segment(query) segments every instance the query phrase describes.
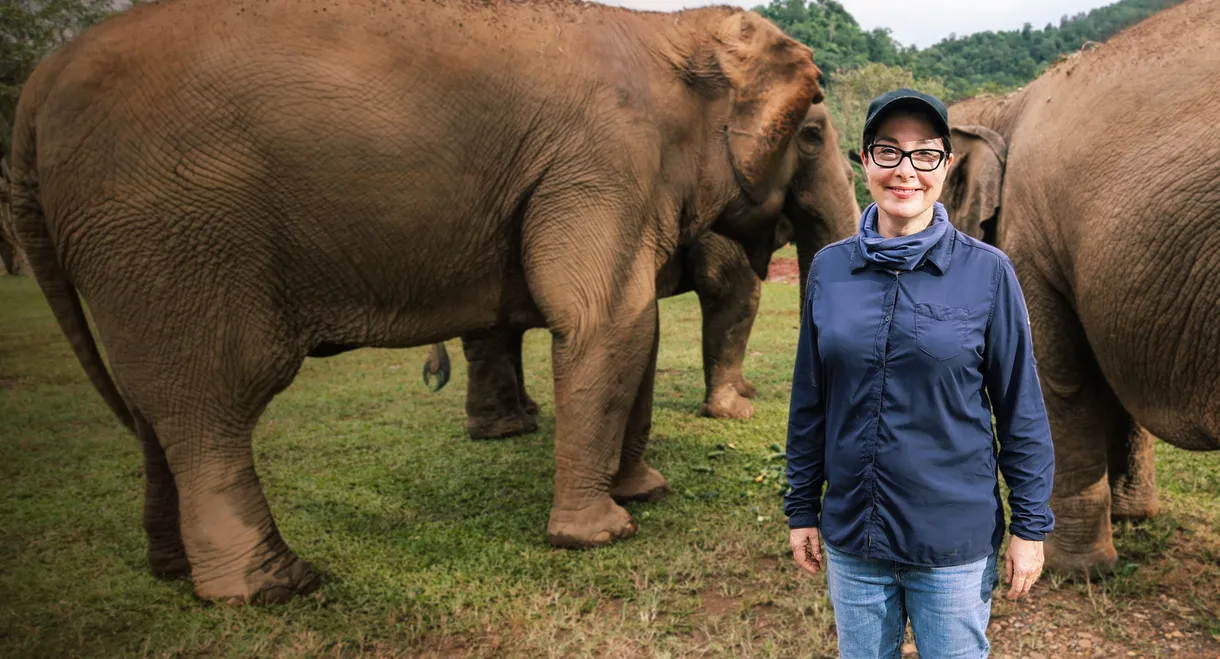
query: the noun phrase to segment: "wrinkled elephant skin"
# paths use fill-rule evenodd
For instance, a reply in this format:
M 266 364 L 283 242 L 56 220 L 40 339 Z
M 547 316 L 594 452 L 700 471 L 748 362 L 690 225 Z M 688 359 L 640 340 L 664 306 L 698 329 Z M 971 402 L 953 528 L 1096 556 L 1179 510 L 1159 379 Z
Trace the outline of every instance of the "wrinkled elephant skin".
M 1220 134 L 1220 1 L 1195 0 L 1166 9 L 1101 44 L 1066 58 L 1023 89 L 1006 97 L 978 97 L 949 108 L 956 159 L 943 195 L 959 228 L 994 242 L 1013 259 L 1028 306 L 1041 384 L 1050 417 L 1056 457 L 1052 504 L 1057 526 L 1047 542 L 1047 566 L 1071 573 L 1111 569 L 1117 559 L 1110 524 L 1117 519 L 1144 519 L 1157 512 L 1153 456 L 1154 436 L 1187 450 L 1220 450 L 1220 255 L 1214 247 L 1220 242 L 1220 190 L 1215 183 Z
M 800 158 L 774 236 L 763 235 L 751 240 L 735 240 L 714 231 L 700 234 L 690 246 L 680 247 L 672 261 L 662 268 L 656 287 L 659 298 L 695 291 L 702 310 L 702 348 L 705 395 L 699 414 L 715 418 L 749 419 L 754 412 L 750 400 L 759 394 L 742 372 L 748 341 L 760 301 L 761 289 L 774 251 L 791 241 L 796 243 L 802 264 L 801 277 L 802 292 L 811 256 L 824 245 L 853 234 L 860 212 L 854 194 L 852 167 L 837 148 L 840 139 L 824 104 L 811 105 L 794 144 Z M 522 328 L 502 328 L 463 336 L 461 342 L 468 365 L 466 401 L 466 430 L 473 439 L 497 439 L 535 432 L 538 427 L 536 405 L 525 390 L 521 351 Z M 433 349 L 430 361 L 443 360 L 443 344 Z M 743 218 L 727 213 L 723 219 L 727 223 Z M 746 215 L 748 225 L 758 221 Z
M 614 499 L 655 498 L 664 479 L 642 459 L 649 432 L 657 334 L 656 285 L 659 270 L 682 242 L 700 234 L 731 209 L 759 209 L 756 220 L 726 227 L 739 234 L 770 235 L 796 166 L 795 137 L 809 106 L 822 100 L 811 51 L 756 14 L 728 6 L 674 13 L 638 12 L 596 4 L 352 0 L 320 8 L 297 0 L 144 3 L 93 27 L 43 60 L 24 86 L 15 116 L 12 165 L 16 236 L 57 319 L 90 380 L 119 419 L 140 437 L 146 464 L 145 524 L 154 572 L 181 575 L 184 555 L 199 597 L 226 602 L 279 601 L 317 586 L 316 574 L 282 540 L 255 471 L 250 434 L 268 403 L 292 382 L 304 358 L 359 347 L 412 347 L 499 326 L 545 326 L 552 332 L 556 417 L 554 493 L 547 537 L 555 546 L 593 547 L 634 535 L 638 525 Z M 76 294 L 88 304 L 110 367 L 102 361 Z

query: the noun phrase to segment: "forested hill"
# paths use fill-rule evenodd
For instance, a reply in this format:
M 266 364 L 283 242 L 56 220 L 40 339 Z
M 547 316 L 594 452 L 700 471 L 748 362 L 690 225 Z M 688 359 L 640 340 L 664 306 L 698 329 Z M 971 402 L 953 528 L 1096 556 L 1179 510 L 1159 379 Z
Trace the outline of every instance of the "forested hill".
M 833 74 L 873 63 L 906 69 L 915 79 L 944 86 L 946 102 L 981 92 L 1013 89 L 1030 81 L 1062 54 L 1073 52 L 1089 41 L 1099 42 L 1157 12 L 1184 0 L 1124 0 L 1074 16 L 1063 15 L 1058 25 L 1049 24 L 1039 27 L 1026 23 L 1023 29 L 997 32 L 987 31 L 961 37 L 951 34 L 939 43 L 922 50 L 893 41 L 887 28 L 865 32 L 844 7 L 833 0 L 772 0 L 770 4 L 756 8 L 792 36 L 814 48 L 817 63 L 833 86 Z

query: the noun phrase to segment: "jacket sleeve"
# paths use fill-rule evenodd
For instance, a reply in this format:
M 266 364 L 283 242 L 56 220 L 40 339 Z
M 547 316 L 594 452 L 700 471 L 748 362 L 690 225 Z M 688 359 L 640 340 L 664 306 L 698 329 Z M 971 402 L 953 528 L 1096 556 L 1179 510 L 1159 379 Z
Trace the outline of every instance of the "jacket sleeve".
M 821 508 L 821 497 L 824 480 L 825 416 L 821 376 L 821 363 L 817 345 L 817 332 L 812 317 L 813 301 L 817 296 L 812 266 L 805 301 L 802 310 L 791 393 L 786 448 L 787 465 L 786 476 L 790 489 L 783 498 L 784 513 L 789 517 L 789 528 L 803 528 L 818 527 Z
M 1026 304 L 1010 259 L 1002 258 L 997 274 L 996 291 L 986 338 L 985 372 L 986 386 L 996 421 L 996 434 L 999 445 L 999 468 L 1010 491 L 1009 502 L 1011 512 L 1010 533 L 1027 540 L 1041 540 L 1054 528 L 1054 517 L 1049 505 L 1053 480 L 1054 454 L 1048 417 L 1039 383 Z

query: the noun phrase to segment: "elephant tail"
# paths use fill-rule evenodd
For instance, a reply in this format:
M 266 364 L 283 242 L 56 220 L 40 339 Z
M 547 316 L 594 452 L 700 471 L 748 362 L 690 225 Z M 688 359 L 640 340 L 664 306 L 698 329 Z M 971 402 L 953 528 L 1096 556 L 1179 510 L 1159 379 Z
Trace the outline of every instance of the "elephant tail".
M 27 93 L 20 99 L 15 118 L 12 147 L 11 183 L 12 221 L 17 244 L 25 253 L 31 270 L 47 301 L 54 316 L 91 383 L 123 425 L 134 433 L 133 415 L 118 389 L 101 356 L 76 288 L 61 262 L 44 214 L 39 185 L 35 128 L 35 93 Z
M 423 377 L 425 384 L 434 392 L 438 392 L 446 385 L 450 378 L 451 364 L 444 342 L 438 342 L 433 345 L 428 358 L 423 367 Z M 432 385 L 432 378 L 436 378 L 436 385 Z

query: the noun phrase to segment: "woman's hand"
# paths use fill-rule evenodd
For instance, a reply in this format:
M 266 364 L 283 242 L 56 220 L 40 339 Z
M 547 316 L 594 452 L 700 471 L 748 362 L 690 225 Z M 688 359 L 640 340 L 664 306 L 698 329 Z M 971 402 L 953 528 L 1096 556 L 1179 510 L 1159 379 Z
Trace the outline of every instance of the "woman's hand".
M 1006 595 L 1007 599 L 1014 600 L 1027 593 L 1040 576 L 1044 562 L 1043 542 L 1026 540 L 1012 535 L 1005 561 L 1007 578 L 1011 586 L 1009 591 Z
M 790 543 L 795 561 L 800 568 L 811 575 L 816 575 L 822 567 L 822 556 L 819 531 L 817 528 L 796 528 L 790 530 Z

